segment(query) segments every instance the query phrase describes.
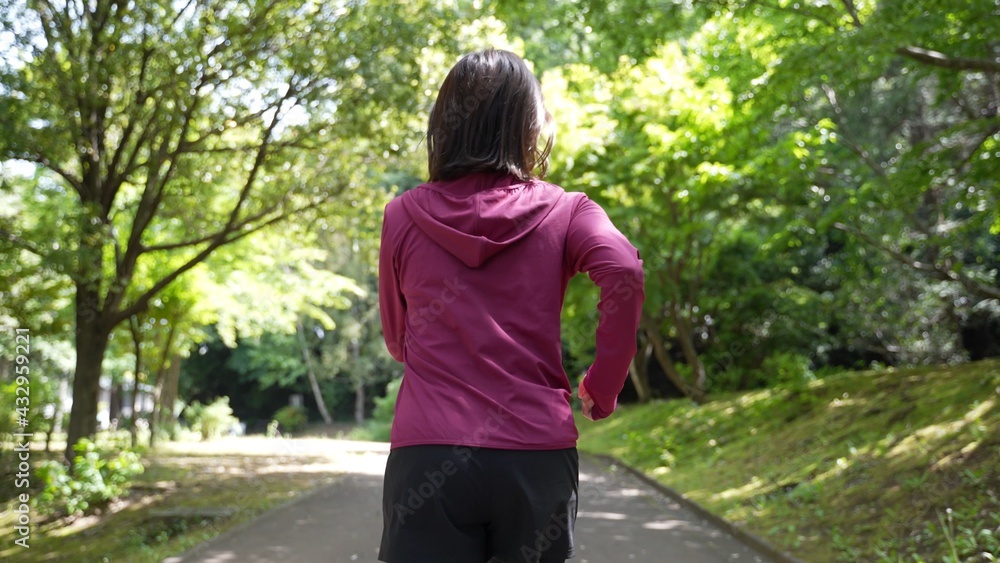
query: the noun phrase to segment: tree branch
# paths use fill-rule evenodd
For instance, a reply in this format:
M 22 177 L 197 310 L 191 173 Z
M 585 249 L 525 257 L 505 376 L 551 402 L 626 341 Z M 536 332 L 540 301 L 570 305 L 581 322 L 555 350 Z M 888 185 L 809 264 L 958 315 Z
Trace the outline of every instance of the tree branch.
M 914 46 L 905 46 L 895 49 L 897 54 L 929 65 L 956 70 L 979 71 L 990 73 L 1000 73 L 1000 62 L 987 59 L 953 58 L 943 53 Z
M 804 9 L 801 5 L 797 8 L 791 8 L 786 6 L 782 6 L 780 2 L 770 3 L 760 0 L 758 4 L 776 11 L 789 13 L 810 19 L 814 19 L 823 23 L 827 26 L 832 28 L 836 28 L 833 22 L 813 11 Z
M 833 226 L 839 230 L 853 235 L 886 254 L 898 262 L 938 280 L 955 282 L 960 284 L 975 295 L 989 299 L 995 299 L 1000 300 L 1000 289 L 983 283 L 970 277 L 959 271 L 956 271 L 941 264 L 924 262 L 914 259 L 895 249 L 883 244 L 867 234 L 858 229 L 837 221 Z
M 5 239 L 21 249 L 26 250 L 42 258 L 46 258 L 47 256 L 43 251 L 29 241 L 26 240 L 12 232 L 5 230 L 7 229 L 0 228 L 0 238 Z
M 853 0 L 842 0 L 842 4 L 843 3 L 848 13 L 851 17 L 853 23 L 856 28 L 860 28 L 864 26 L 860 20 L 855 4 Z
M 822 88 L 835 114 L 835 121 L 840 129 L 840 138 L 843 139 L 845 145 L 861 159 L 866 165 L 870 169 L 880 178 L 885 179 L 887 175 L 886 171 L 876 162 L 872 159 L 869 152 L 852 141 L 846 131 L 842 119 L 844 112 L 837 99 L 835 90 L 827 84 L 822 84 Z
M 215 239 L 224 238 L 230 234 L 240 231 L 256 221 L 262 219 L 276 211 L 282 201 L 279 200 L 271 206 L 266 208 L 258 213 L 245 218 L 237 224 L 232 225 L 230 228 L 219 231 L 197 238 L 177 242 L 143 247 L 142 252 L 148 253 L 181 249 L 205 243 Z
M 9 155 L 14 158 L 38 164 L 54 172 L 65 180 L 82 198 L 83 196 L 83 189 L 82 180 L 74 176 L 68 171 L 53 162 L 43 155 L 35 154 L 22 153 Z
M 981 136 L 969 149 L 967 154 L 962 159 L 959 163 L 954 166 L 955 170 L 960 170 L 966 166 L 975 156 L 979 151 L 980 148 L 992 137 L 1000 132 L 1000 123 L 995 123 L 990 127 Z
M 186 153 L 208 154 L 243 153 L 257 149 L 259 145 L 236 145 L 188 149 Z M 307 143 L 305 139 L 293 141 L 273 142 L 269 143 L 272 148 L 286 148 L 293 149 L 314 150 L 318 147 Z
M 167 185 L 177 165 L 178 157 L 168 157 L 166 145 L 170 140 L 165 137 L 160 145 L 156 161 L 152 163 L 150 172 L 134 216 L 124 255 L 116 259 L 115 283 L 112 284 L 104 303 L 104 310 L 115 310 L 124 296 L 124 292 L 133 274 L 136 262 L 143 251 L 141 240 L 143 234 L 158 213 Z M 188 132 L 201 98 L 195 95 L 184 113 L 175 148 L 178 153 L 182 150 Z M 164 161 L 168 164 L 163 175 L 157 174 Z M 204 74 L 195 91 L 196 93 L 204 83 Z
M 284 103 L 294 96 L 294 86 L 290 83 L 286 92 L 274 107 L 274 115 L 270 123 L 264 131 L 251 169 L 248 174 L 246 181 L 230 214 L 224 230 L 231 229 L 236 222 L 242 208 L 248 197 L 266 157 L 274 131 L 280 121 L 280 116 Z
M 143 31 L 143 48 L 139 75 L 136 81 L 137 89 L 131 105 L 138 111 L 130 117 L 119 142 L 108 169 L 109 180 L 111 184 L 120 186 L 123 181 L 128 178 L 126 174 L 133 163 L 148 129 L 148 125 L 144 128 L 135 144 L 135 149 L 127 159 L 124 169 L 119 173 L 119 166 L 135 131 L 136 124 L 139 120 L 139 113 L 148 98 L 145 88 L 146 75 L 150 59 L 153 53 L 153 49 L 146 46 L 148 39 L 145 25 Z M 118 190 L 109 190 L 110 196 L 110 201 L 101 203 L 108 209 Z M 158 111 L 154 108 L 154 114 Z
M 201 263 L 216 250 L 225 245 L 235 242 L 272 225 L 322 205 L 329 200 L 321 199 L 306 205 L 278 215 L 253 227 L 237 233 L 231 231 L 218 233 L 219 238 L 212 241 L 196 255 L 172 272 L 161 279 L 148 290 L 136 299 L 134 303 L 112 316 L 111 321 L 115 325 L 128 318 L 145 310 L 153 297 L 184 273 Z

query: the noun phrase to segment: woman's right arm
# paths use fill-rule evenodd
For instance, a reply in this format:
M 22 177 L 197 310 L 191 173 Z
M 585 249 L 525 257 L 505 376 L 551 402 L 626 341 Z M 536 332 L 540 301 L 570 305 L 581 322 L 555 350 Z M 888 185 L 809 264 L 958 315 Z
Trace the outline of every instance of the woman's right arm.
M 397 265 L 395 259 L 395 244 L 390 233 L 389 225 L 393 218 L 390 209 L 394 202 L 390 202 L 386 207 L 383 220 L 379 259 L 379 274 L 378 279 L 380 314 L 384 337 L 388 351 L 393 358 L 400 362 L 404 362 L 405 326 L 406 305 L 405 299 L 400 289 Z

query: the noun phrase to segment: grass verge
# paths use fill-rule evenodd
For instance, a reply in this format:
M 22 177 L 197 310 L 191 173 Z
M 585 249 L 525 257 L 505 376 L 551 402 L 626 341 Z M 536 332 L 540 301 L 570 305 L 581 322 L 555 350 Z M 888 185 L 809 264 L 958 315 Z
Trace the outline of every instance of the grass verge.
M 302 494 L 332 482 L 344 467 L 344 459 L 334 460 L 324 440 L 290 440 L 249 437 L 200 442 L 168 442 L 142 458 L 146 471 L 137 478 L 129 496 L 112 505 L 100 515 L 83 517 L 72 521 L 60 520 L 45 521 L 33 513 L 30 547 L 26 549 L 13 544 L 14 521 L 11 506 L 6 506 L 0 524 L 0 561 L 44 562 L 48 561 L 152 563 L 183 552 Z M 31 454 L 33 463 L 47 457 L 37 450 Z
M 624 407 L 604 422 L 579 421 L 581 450 L 617 456 L 727 519 L 806 561 L 997 561 L 1000 554 L 1000 361 L 986 361 L 957 366 L 838 374 L 800 386 L 723 395 L 700 407 L 679 400 Z

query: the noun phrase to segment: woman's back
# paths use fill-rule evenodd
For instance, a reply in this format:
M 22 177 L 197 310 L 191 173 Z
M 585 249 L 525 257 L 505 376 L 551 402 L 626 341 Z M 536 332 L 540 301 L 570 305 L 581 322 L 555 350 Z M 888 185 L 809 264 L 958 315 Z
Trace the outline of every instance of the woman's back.
M 448 444 L 514 449 L 555 449 L 575 446 L 577 435 L 570 408 L 571 386 L 561 364 L 560 315 L 567 282 L 575 273 L 601 267 L 600 260 L 613 263 L 601 281 L 613 291 L 616 302 L 609 323 L 619 319 L 620 327 L 607 326 L 604 345 L 621 350 L 614 362 L 625 366 L 634 353 L 634 333 L 629 330 L 641 303 L 641 264 L 634 249 L 607 221 L 602 211 L 596 219 L 580 213 L 597 207 L 585 197 L 537 180 L 522 182 L 509 175 L 478 173 L 454 181 L 429 183 L 404 194 L 387 207 L 381 278 L 385 285 L 383 295 L 399 295 L 399 302 L 384 309 L 387 340 L 398 343 L 406 367 L 392 434 L 393 445 Z

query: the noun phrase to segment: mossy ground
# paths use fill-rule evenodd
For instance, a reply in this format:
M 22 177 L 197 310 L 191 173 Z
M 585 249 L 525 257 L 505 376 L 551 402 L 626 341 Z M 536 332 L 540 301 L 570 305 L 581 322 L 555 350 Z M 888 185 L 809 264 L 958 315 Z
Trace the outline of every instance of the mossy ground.
M 956 366 L 837 374 L 804 385 L 717 396 L 701 407 L 679 400 L 623 407 L 608 419 L 597 423 L 579 419 L 581 450 L 616 455 L 717 513 L 806 561 L 997 561 L 1000 553 L 1000 361 L 987 361 Z

